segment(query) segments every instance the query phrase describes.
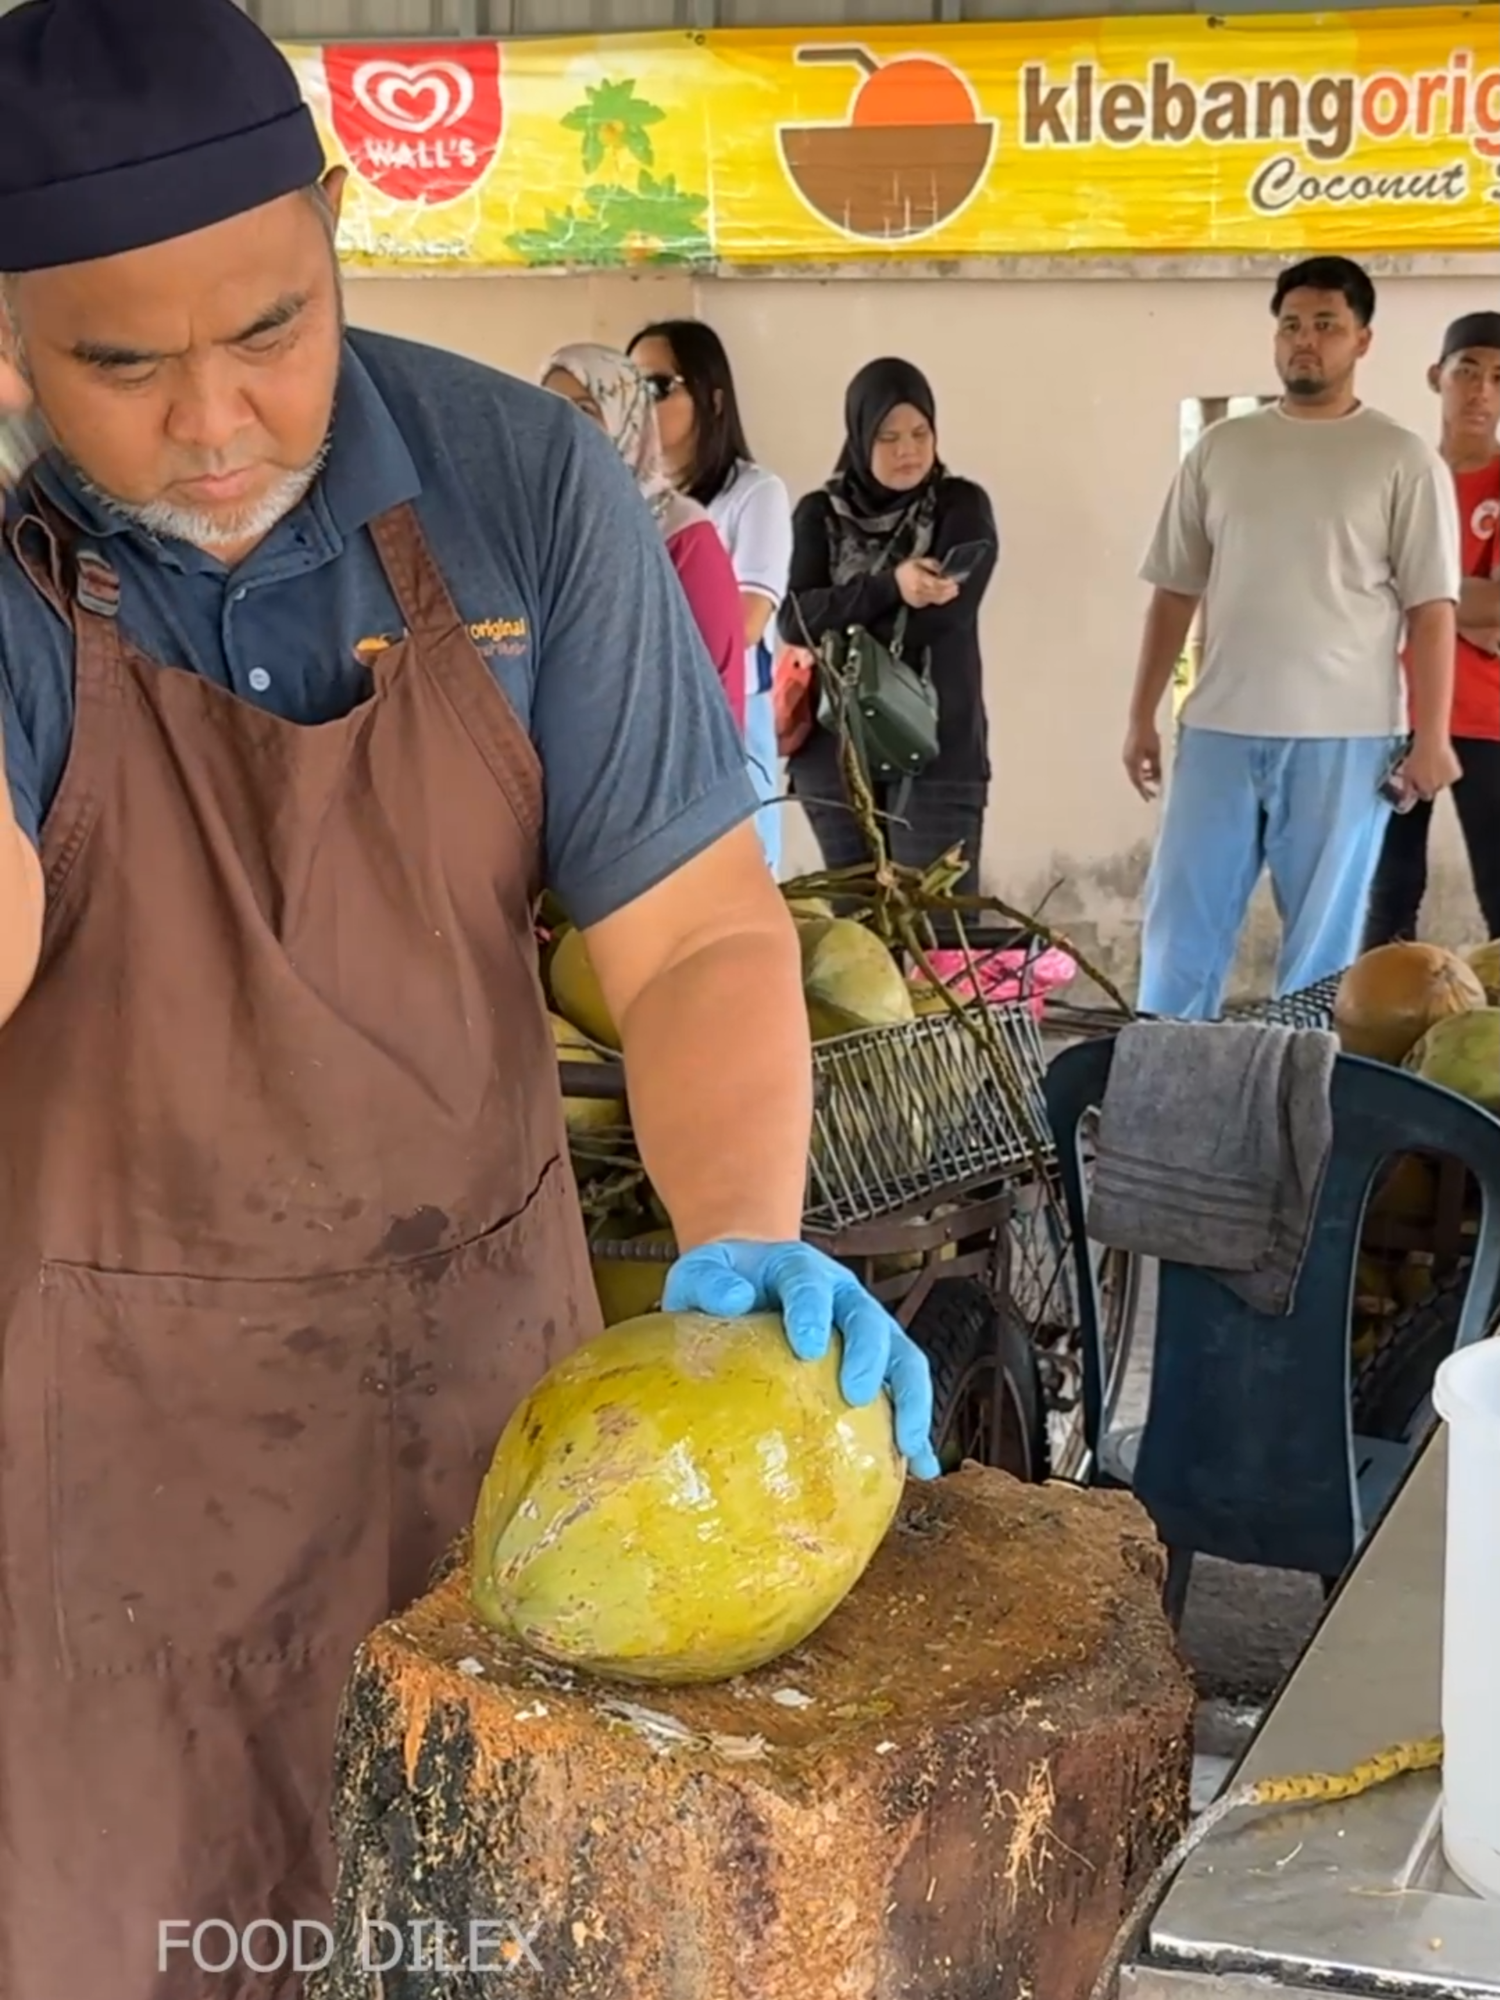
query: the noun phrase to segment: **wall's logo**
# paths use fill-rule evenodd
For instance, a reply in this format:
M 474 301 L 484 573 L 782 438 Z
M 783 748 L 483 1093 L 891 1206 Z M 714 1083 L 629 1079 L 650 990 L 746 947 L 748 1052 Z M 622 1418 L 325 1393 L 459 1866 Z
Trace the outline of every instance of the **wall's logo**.
M 984 182 L 997 138 L 997 122 L 984 118 L 969 81 L 946 61 L 911 53 L 880 63 L 861 45 L 798 47 L 795 59 L 802 64 L 840 64 L 863 72 L 842 121 L 818 124 L 782 124 L 777 131 L 783 168 L 796 192 L 815 214 L 845 235 L 872 241 L 910 240 L 930 233 L 959 214 Z
M 1478 539 L 1485 540 L 1494 535 L 1500 525 L 1500 499 L 1487 498 L 1476 507 L 1471 518 L 1471 530 Z
M 356 174 L 390 199 L 432 206 L 452 201 L 471 191 L 486 175 L 499 152 L 504 129 L 500 44 L 491 42 L 431 46 L 416 54 L 411 47 L 373 50 L 367 46 L 329 47 L 323 56 L 333 126 Z

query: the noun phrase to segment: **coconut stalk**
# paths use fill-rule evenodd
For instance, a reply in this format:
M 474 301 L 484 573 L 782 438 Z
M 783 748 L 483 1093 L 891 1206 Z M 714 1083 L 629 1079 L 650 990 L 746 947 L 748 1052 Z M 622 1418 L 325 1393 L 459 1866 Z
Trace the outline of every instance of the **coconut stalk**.
M 961 846 L 953 846 L 922 871 L 893 861 L 881 824 L 881 814 L 847 733 L 841 740 L 841 761 L 850 807 L 871 854 L 871 861 L 836 870 L 812 872 L 780 886 L 788 900 L 808 897 L 843 898 L 863 905 L 855 919 L 869 924 L 888 946 L 909 945 L 913 926 L 936 949 L 931 916 L 938 913 L 951 919 L 968 956 L 962 918 L 992 912 L 1047 946 L 1065 951 L 1118 1009 L 1123 1020 L 1135 1020 L 1135 1011 L 1106 973 L 1085 957 L 1070 940 L 1043 921 L 1039 912 L 1027 913 L 993 894 L 956 893 L 956 885 L 968 870 Z M 930 965 L 922 965 L 927 977 L 933 977 Z
M 869 863 L 807 875 L 781 887 L 787 899 L 817 896 L 863 905 L 853 915 L 873 928 L 888 948 L 906 950 L 939 995 L 942 1003 L 980 1043 L 993 1065 L 1006 1108 L 1027 1141 L 1033 1171 L 1044 1183 L 1051 1174 L 1052 1138 L 1038 1123 L 1028 1086 L 981 996 L 980 965 L 963 919 L 989 910 L 1048 946 L 1065 951 L 1118 1008 L 1124 1021 L 1135 1018 L 1134 1011 L 1114 983 L 1037 915 L 1022 912 L 997 896 L 957 893 L 956 884 L 968 870 L 962 847 L 956 844 L 923 870 L 899 865 L 891 855 L 874 795 L 847 729 L 840 732 L 840 763 L 847 799 L 871 856 Z M 966 1003 L 936 973 L 929 954 L 938 948 L 933 915 L 943 915 L 957 934 L 974 1000 Z
M 998 1030 L 990 1008 L 978 997 L 984 950 L 973 946 L 965 920 L 990 912 L 1049 947 L 1065 951 L 1119 1010 L 1122 1020 L 1135 1019 L 1134 1010 L 1107 975 L 1036 914 L 1022 911 L 997 896 L 956 892 L 968 864 L 958 844 L 920 870 L 894 861 L 881 824 L 882 816 L 849 737 L 841 736 L 841 766 L 849 802 L 871 856 L 869 861 L 842 869 L 814 871 L 780 886 L 787 900 L 816 897 L 856 906 L 850 915 L 873 930 L 888 949 L 905 951 L 924 974 L 947 1012 L 955 1015 L 988 1055 L 1007 1109 L 1028 1146 L 1033 1173 L 1045 1183 L 1051 1175 L 1052 1136 L 1037 1119 L 1026 1078 Z M 570 1147 L 580 1171 L 580 1198 L 591 1237 L 627 1216 L 640 1218 L 642 1229 L 653 1225 L 642 1213 L 648 1182 L 627 1124 L 615 1131 L 574 1138 Z M 939 947 L 933 917 L 945 917 L 958 937 L 975 1000 L 965 1002 L 937 975 L 930 954 Z

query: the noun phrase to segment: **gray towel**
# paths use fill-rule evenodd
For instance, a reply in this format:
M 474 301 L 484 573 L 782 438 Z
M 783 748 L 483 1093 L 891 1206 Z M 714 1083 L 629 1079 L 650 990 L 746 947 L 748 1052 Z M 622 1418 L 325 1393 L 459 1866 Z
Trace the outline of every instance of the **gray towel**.
M 1255 1309 L 1274 1318 L 1291 1313 L 1332 1145 L 1331 1078 L 1339 1044 L 1333 1034 L 1262 1024 L 1130 1023 L 1118 1036 L 1103 1107 L 1088 1212 L 1088 1234 L 1104 1246 L 1204 1268 Z

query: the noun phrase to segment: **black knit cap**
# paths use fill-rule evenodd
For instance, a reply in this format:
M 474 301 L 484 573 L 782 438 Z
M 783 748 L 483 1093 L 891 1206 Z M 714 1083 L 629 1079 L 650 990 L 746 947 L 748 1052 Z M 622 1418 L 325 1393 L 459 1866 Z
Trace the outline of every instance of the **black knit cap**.
M 1500 312 L 1479 310 L 1460 317 L 1449 325 L 1444 336 L 1440 361 L 1445 362 L 1453 355 L 1467 349 L 1480 348 L 1500 350 Z
M 26 0 L 0 18 L 0 272 L 22 273 L 92 260 L 171 240 L 241 214 L 317 181 L 326 169 L 322 146 L 287 59 L 233 0 Z

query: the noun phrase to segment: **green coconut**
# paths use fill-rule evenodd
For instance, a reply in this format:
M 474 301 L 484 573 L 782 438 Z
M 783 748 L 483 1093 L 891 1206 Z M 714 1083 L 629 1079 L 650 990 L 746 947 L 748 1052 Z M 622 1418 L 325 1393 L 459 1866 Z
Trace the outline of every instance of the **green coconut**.
M 797 923 L 832 921 L 837 916 L 834 907 L 827 899 L 816 897 L 790 897 L 786 899 L 789 911 Z
M 594 1282 L 605 1328 L 658 1312 L 671 1264 L 663 1259 L 613 1256 L 596 1250 L 591 1255 Z M 675 1241 L 671 1228 L 650 1229 L 628 1239 L 636 1244 L 667 1247 Z
M 546 969 L 553 1009 L 596 1043 L 611 1051 L 620 1051 L 622 1043 L 603 994 L 582 933 L 570 927 L 556 942 Z
M 624 1116 L 623 1104 L 617 1098 L 565 1097 L 563 1102 L 566 1127 L 570 1137 L 577 1138 L 600 1133 L 622 1124 Z M 606 1059 L 579 1029 L 557 1014 L 549 1013 L 549 1020 L 559 1061 L 580 1064 L 603 1064 Z
M 802 984 L 814 1041 L 873 1027 L 902 1024 L 915 1019 L 911 990 L 889 950 L 871 930 L 851 919 L 837 918 L 798 924 L 802 961 Z
M 1446 1088 L 1500 1116 L 1500 1007 L 1483 1007 L 1441 1020 L 1430 1027 L 1406 1059 L 1404 1067 L 1430 1082 Z
M 899 1087 L 884 1063 L 856 1045 L 840 1053 L 837 1070 L 824 1078 L 810 1140 L 809 1158 L 823 1182 L 837 1189 L 851 1179 L 864 1187 L 888 1186 L 920 1176 L 930 1166 L 937 1142 L 934 1109 L 918 1091 Z
M 1466 955 L 1466 963 L 1479 979 L 1485 991 L 1487 1002 L 1490 1006 L 1500 1005 L 1500 940 L 1491 940 Z
M 793 1356 L 780 1318 L 657 1314 L 612 1327 L 559 1363 L 518 1407 L 498 1444 L 476 1508 L 471 1592 L 477 1613 L 488 1626 L 549 1661 L 620 1681 L 669 1685 L 720 1682 L 771 1662 L 816 1632 L 863 1574 L 894 1519 L 906 1476 L 887 1395 L 856 1409 L 839 1391 L 840 1341 L 817 1363 Z

